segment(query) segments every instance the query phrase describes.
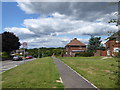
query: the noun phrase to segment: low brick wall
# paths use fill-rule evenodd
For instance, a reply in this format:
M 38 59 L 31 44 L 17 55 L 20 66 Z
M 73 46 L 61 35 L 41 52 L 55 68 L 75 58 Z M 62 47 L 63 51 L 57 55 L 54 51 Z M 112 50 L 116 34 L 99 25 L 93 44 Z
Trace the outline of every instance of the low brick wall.
M 107 56 L 107 51 L 105 50 L 97 50 L 94 54 L 94 56 Z
M 101 56 L 107 56 L 107 51 L 105 50 L 104 52 L 102 49 L 101 54 Z

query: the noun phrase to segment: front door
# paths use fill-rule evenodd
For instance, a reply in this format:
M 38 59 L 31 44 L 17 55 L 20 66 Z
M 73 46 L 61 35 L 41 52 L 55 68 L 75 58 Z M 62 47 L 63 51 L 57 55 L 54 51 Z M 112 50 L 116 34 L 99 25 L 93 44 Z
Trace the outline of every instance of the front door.
M 107 52 L 107 56 L 110 56 L 110 50 L 108 48 Z

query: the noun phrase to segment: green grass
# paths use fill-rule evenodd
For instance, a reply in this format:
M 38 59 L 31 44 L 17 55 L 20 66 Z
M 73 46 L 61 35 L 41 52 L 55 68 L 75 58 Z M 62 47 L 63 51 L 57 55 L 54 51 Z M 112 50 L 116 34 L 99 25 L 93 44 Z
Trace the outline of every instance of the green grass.
M 56 66 L 53 61 L 52 58 L 48 57 L 45 58 L 43 58 L 32 61 L 12 69 L 7 71 L 2 74 L 2 84 L 3 88 L 62 88 L 64 87 L 62 83 L 55 81 L 60 79 L 58 78 L 60 77 L 58 72 Z
M 117 79 L 116 77 L 118 76 L 112 71 L 114 71 L 118 69 L 117 65 L 118 67 L 118 63 L 117 63 L 115 58 L 112 58 L 102 59 L 102 57 L 64 57 L 59 59 L 61 59 L 61 60 L 72 68 L 79 73 L 81 74 L 79 75 L 81 75 L 87 79 L 99 88 L 117 88 L 117 85 L 115 84 Z

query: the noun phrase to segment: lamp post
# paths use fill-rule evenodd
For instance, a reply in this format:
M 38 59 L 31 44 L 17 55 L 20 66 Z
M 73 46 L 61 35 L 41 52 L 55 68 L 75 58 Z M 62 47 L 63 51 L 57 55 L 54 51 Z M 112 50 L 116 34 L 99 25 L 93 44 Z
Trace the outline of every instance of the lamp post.
M 27 42 L 23 42 L 22 44 L 24 49 L 24 64 L 25 62 L 25 49 L 27 46 L 28 45 Z
M 40 55 L 39 51 L 39 47 L 38 49 L 38 59 L 39 58 L 40 58 L 39 54 Z

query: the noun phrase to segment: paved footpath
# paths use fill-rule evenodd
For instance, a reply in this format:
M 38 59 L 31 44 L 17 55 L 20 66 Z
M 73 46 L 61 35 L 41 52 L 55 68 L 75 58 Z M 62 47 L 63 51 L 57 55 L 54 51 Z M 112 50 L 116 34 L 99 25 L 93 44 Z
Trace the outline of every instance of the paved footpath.
M 91 83 L 76 72 L 67 65 L 65 64 L 60 60 L 55 57 L 52 57 L 57 67 L 59 72 L 60 72 L 60 75 L 64 84 L 65 88 L 82 88 L 86 89 L 90 88 L 90 90 L 98 90 L 98 88 Z

